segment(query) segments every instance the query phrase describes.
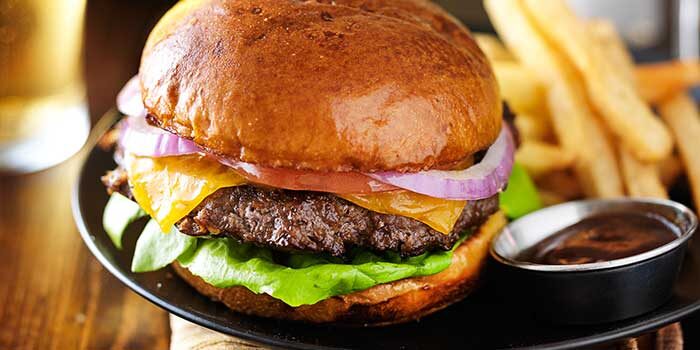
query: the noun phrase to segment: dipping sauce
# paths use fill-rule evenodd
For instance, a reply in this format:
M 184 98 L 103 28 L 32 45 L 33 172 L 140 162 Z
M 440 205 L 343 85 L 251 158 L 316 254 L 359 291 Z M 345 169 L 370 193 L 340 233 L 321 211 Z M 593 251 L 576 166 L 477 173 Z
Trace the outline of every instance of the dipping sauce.
M 665 218 L 653 215 L 630 213 L 610 213 L 590 217 L 555 233 L 524 252 L 519 256 L 518 260 L 540 264 L 555 265 L 583 264 L 601 262 L 633 256 L 654 249 L 672 241 L 680 235 L 678 228 L 669 223 Z

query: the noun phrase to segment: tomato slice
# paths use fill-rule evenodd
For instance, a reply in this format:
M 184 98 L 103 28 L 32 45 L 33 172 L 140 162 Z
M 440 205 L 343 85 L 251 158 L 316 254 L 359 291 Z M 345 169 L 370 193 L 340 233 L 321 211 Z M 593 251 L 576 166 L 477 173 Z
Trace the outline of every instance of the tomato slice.
M 232 161 L 227 159 L 217 159 L 222 163 L 234 169 L 251 182 L 278 188 L 294 190 L 302 190 L 346 194 L 363 194 L 396 190 L 397 187 L 378 181 L 358 172 L 325 172 L 263 167 L 248 163 Z

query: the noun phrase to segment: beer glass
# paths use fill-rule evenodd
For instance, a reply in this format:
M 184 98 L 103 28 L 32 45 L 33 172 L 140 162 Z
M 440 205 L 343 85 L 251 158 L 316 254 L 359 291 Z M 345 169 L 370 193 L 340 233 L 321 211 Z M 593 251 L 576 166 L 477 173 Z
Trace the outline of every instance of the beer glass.
M 36 171 L 52 166 L 70 157 L 82 147 L 89 132 L 89 120 L 86 102 L 85 84 L 83 79 L 82 50 L 85 0 L 0 0 L 0 172 L 20 173 Z

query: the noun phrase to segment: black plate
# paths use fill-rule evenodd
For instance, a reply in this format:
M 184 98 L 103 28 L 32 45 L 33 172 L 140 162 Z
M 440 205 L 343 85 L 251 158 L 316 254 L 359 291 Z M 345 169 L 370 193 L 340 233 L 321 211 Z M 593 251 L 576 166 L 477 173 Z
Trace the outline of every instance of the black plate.
M 371 349 L 467 348 L 482 349 L 503 348 L 573 349 L 637 335 L 675 321 L 700 308 L 700 240 L 691 241 L 685 262 L 671 300 L 659 309 L 639 317 L 619 322 L 590 326 L 557 326 L 538 322 L 519 304 L 509 301 L 508 295 L 515 295 L 519 290 L 501 291 L 506 297 L 499 296 L 493 283 L 499 276 L 491 273 L 483 289 L 466 300 L 417 322 L 380 328 L 342 328 L 330 326 L 317 326 L 270 320 L 236 314 L 220 304 L 202 296 L 167 269 L 150 273 L 134 274 L 129 268 L 136 237 L 144 225 L 143 221 L 131 226 L 125 237 L 123 252 L 116 249 L 102 228 L 102 212 L 108 198 L 99 179 L 106 171 L 114 168 L 112 154 L 93 147 L 87 157 L 74 191 L 73 208 L 75 219 L 84 241 L 91 251 L 108 270 L 130 288 L 150 301 L 176 315 L 200 325 L 220 332 L 266 344 L 289 348 L 312 349 L 364 348 Z M 118 113 L 109 113 L 98 126 L 110 125 L 118 117 Z

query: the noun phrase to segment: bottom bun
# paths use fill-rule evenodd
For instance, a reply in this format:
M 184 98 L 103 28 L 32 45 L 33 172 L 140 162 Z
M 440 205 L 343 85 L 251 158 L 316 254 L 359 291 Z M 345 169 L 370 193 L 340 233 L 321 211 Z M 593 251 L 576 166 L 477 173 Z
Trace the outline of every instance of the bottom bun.
M 441 272 L 433 275 L 409 278 L 383 284 L 361 291 L 329 298 L 312 305 L 292 307 L 266 294 L 256 294 L 244 287 L 217 288 L 209 284 L 177 263 L 173 264 L 175 271 L 188 283 L 202 294 L 221 302 L 234 311 L 246 314 L 264 317 L 318 323 L 335 323 L 355 325 L 385 325 L 405 322 L 417 319 L 442 309 L 462 299 L 475 289 L 479 275 L 488 255 L 490 242 L 506 223 L 506 219 L 500 211 L 491 216 L 475 233 L 458 247 L 454 252 L 451 265 Z

